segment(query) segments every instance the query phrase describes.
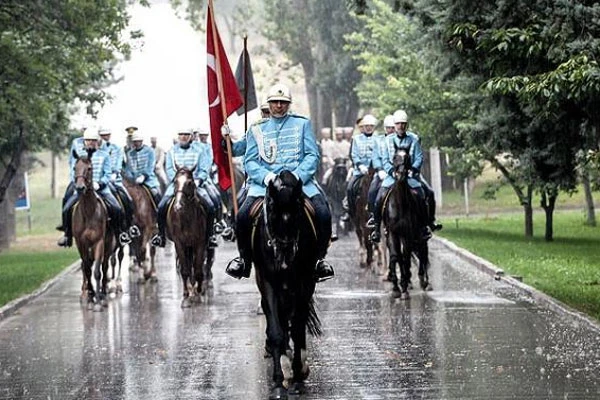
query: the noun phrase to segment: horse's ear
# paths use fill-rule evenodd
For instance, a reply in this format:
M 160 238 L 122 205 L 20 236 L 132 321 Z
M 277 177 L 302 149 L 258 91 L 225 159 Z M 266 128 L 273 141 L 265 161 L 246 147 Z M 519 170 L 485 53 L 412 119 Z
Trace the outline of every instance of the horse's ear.
M 95 150 L 93 149 L 87 149 L 87 156 L 89 160 L 90 158 L 90 161 Z
M 79 155 L 75 149 L 73 149 L 72 152 L 72 157 L 77 160 L 80 158 Z
M 191 172 L 193 173 L 196 169 L 198 165 L 197 163 L 190 169 L 190 173 Z

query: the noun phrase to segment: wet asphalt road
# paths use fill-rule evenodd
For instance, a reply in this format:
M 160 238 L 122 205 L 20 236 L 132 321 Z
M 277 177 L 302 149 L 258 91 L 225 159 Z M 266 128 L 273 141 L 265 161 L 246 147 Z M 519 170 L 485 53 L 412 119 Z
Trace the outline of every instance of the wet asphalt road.
M 305 399 L 600 399 L 600 333 L 572 318 L 541 307 L 519 291 L 480 272 L 434 244 L 430 277 L 435 290 L 425 293 L 415 287 L 410 301 L 391 299 L 391 285 L 382 281 L 381 276 L 358 268 L 356 242 L 352 236 L 333 244 L 329 258 L 336 267 L 337 279 L 317 285 L 317 301 L 325 336 L 309 339 L 309 361 L 311 369 Z M 44 294 L 0 323 L 0 399 L 267 399 L 270 385 L 270 361 L 263 358 L 265 318 L 256 314 L 259 295 L 253 280 L 236 281 L 223 274 L 225 262 L 235 254 L 233 243 L 218 247 L 214 291 L 203 303 L 185 311 L 180 308 L 181 289 L 170 252 L 159 252 L 159 283 L 139 285 L 124 271 L 124 294 L 112 300 L 104 312 L 88 311 L 79 304 L 80 271 L 68 274 Z

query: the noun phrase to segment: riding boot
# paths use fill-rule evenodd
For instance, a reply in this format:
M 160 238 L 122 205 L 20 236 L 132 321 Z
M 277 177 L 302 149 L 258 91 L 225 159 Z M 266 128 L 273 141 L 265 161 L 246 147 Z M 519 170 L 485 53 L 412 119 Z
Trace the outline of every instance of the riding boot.
M 250 277 L 252 262 L 252 242 L 251 232 L 252 228 L 252 221 L 249 214 L 250 210 L 250 207 L 254 201 L 248 198 L 238 213 L 237 220 L 235 224 L 238 249 L 240 256 L 235 258 L 229 262 L 226 268 L 226 273 L 231 276 L 237 279 L 246 278 Z
M 346 196 L 342 201 L 342 207 L 344 211 L 344 212 L 341 217 L 340 215 L 340 220 L 344 222 L 348 222 L 350 221 L 350 217 L 349 210 L 350 210 L 348 196 Z
M 159 230 L 158 234 L 154 235 L 151 242 L 153 246 L 160 247 L 165 247 L 166 243 L 166 237 L 165 233 L 166 229 L 166 222 L 167 216 L 168 202 L 162 207 L 158 207 L 157 218 L 158 230 Z
M 126 229 L 130 237 L 131 238 L 140 237 L 141 233 L 138 227 L 133 224 L 134 208 L 133 200 L 125 189 L 119 187 L 117 190 L 120 196 L 123 206 L 123 212 L 126 222 L 125 220 Z
M 427 202 L 428 214 L 429 218 L 428 225 L 432 232 L 437 230 L 441 230 L 443 227 L 442 223 L 438 223 L 437 224 L 435 212 L 436 214 L 436 204 L 435 199 L 432 192 L 427 197 Z
M 63 247 L 72 247 L 72 223 L 71 218 L 72 216 L 70 207 L 62 212 L 62 218 L 64 230 L 64 235 L 58 240 L 57 245 Z
M 330 241 L 332 240 L 332 233 L 330 208 L 324 196 L 314 196 L 311 200 L 315 209 L 316 225 L 317 230 L 316 234 L 317 248 L 317 262 L 315 266 L 315 278 L 316 282 L 321 282 L 333 278 L 335 274 L 332 265 L 325 260 Z
M 371 241 L 375 243 L 379 243 L 381 239 L 381 225 L 383 202 L 384 197 L 385 199 L 385 194 L 380 193 L 377 198 L 375 204 L 373 216 L 373 231 L 370 236 Z
M 115 220 L 116 220 L 114 224 L 115 232 L 119 232 L 118 236 L 119 244 L 123 245 L 131 243 L 131 237 L 128 231 L 129 226 L 126 218 L 122 210 L 114 210 Z

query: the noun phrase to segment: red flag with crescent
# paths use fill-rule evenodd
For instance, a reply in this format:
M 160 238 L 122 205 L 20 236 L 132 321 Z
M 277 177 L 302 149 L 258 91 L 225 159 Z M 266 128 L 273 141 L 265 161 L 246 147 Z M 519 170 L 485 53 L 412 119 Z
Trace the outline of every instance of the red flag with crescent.
M 207 84 L 212 148 L 215 164 L 217 165 L 219 182 L 220 189 L 227 190 L 231 185 L 229 163 L 227 155 L 221 144 L 222 138 L 220 130 L 225 121 L 222 108 L 222 101 L 225 105 L 225 113 L 227 117 L 237 110 L 243 103 L 242 99 L 224 49 L 216 26 L 213 22 L 213 10 L 209 3 L 207 15 Z M 219 74 L 222 81 L 222 92 L 219 94 L 219 83 L 218 85 Z M 215 51 L 215 41 L 218 52 L 218 57 Z

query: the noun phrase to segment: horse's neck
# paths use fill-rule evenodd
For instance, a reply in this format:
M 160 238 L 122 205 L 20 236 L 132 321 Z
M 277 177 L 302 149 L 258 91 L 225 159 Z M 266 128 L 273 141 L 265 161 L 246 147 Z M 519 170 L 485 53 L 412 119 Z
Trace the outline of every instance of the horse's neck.
M 80 202 L 80 206 L 85 215 L 92 214 L 96 209 L 99 204 L 98 197 L 92 189 L 89 189 L 83 193 L 80 197 L 79 202 Z

